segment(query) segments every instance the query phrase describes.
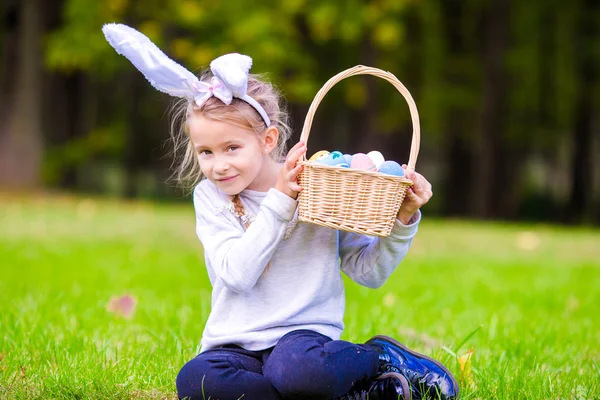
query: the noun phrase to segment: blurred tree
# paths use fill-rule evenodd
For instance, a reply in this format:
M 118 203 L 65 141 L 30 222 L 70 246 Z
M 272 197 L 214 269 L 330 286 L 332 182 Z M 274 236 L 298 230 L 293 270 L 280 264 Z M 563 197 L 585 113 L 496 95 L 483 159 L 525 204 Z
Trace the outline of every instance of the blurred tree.
M 42 45 L 41 41 L 43 25 L 43 2 L 39 0 L 25 0 L 21 1 L 7 0 L 2 8 L 3 30 L 3 52 L 0 84 L 2 97 L 0 101 L 3 106 L 0 112 L 0 186 L 18 188 L 34 188 L 40 183 L 40 170 L 43 140 L 41 123 L 42 79 Z
M 117 176 L 118 193 L 130 196 L 141 195 L 148 180 L 158 182 L 150 190 L 161 189 L 168 163 L 157 150 L 167 137 L 168 123 L 164 109 L 170 99 L 152 89 L 138 72 L 106 43 L 100 29 L 105 22 L 124 22 L 144 32 L 169 55 L 197 73 L 218 55 L 233 51 L 250 54 L 254 60 L 253 72 L 265 72 L 285 92 L 293 118 L 297 140 L 309 105 L 320 86 L 333 75 L 356 64 L 372 65 L 393 72 L 414 95 L 421 116 L 422 140 L 418 166 L 435 182 L 437 210 L 450 215 L 515 218 L 524 212 L 558 219 L 562 208 L 566 219 L 581 221 L 591 214 L 600 194 L 592 185 L 594 168 L 600 170 L 600 159 L 592 156 L 598 129 L 599 10 L 595 1 L 517 0 L 380 0 L 376 2 L 324 0 L 270 0 L 253 4 L 237 0 L 227 2 L 196 0 L 148 0 L 140 3 L 129 0 L 7 0 L 3 6 L 0 42 L 2 46 L 2 102 L 11 105 L 1 110 L 0 150 L 2 171 L 14 170 L 19 147 L 31 153 L 17 157 L 31 164 L 18 173 L 37 170 L 44 136 L 45 181 L 67 188 L 91 188 L 96 177 Z M 318 108 L 309 142 L 309 153 L 323 148 L 354 152 L 381 149 L 388 158 L 406 162 L 412 129 L 406 101 L 387 83 L 372 77 L 354 77 L 335 85 Z M 41 73 L 34 48 L 44 37 L 46 72 Z M 29 134 L 15 136 L 20 123 Z M 27 181 L 13 174 L 3 174 L 18 182 Z M 41 26 L 26 30 L 37 17 Z M 39 2 L 37 11 L 25 6 Z M 41 99 L 42 109 L 30 99 Z
M 499 185 L 498 182 L 517 178 L 505 172 L 510 166 L 514 166 L 518 161 L 512 157 L 514 152 L 502 137 L 505 130 L 507 73 L 504 62 L 508 45 L 508 20 L 509 10 L 508 0 L 491 0 L 484 9 L 481 21 L 484 28 L 481 66 L 483 70 L 483 85 L 482 102 L 478 130 L 480 134 L 473 138 L 475 145 L 474 176 L 472 181 L 473 193 L 471 207 L 475 216 L 483 218 L 488 218 L 505 214 L 512 214 L 511 210 L 507 210 L 507 204 L 501 204 L 507 187 L 517 185 Z
M 576 65 L 576 72 L 579 78 L 578 93 L 573 105 L 574 124 L 573 129 L 573 144 L 571 174 L 572 183 L 566 210 L 566 219 L 570 222 L 581 222 L 585 216 L 589 216 L 593 213 L 590 209 L 594 195 L 592 182 L 593 170 L 592 155 L 593 147 L 592 132 L 598 129 L 600 106 L 600 98 L 598 94 L 600 90 L 600 2 L 593 0 L 582 0 L 577 9 L 576 49 L 579 56 Z
M 449 2 L 438 0 L 428 7 L 428 11 L 432 13 L 432 17 L 425 15 L 423 34 L 427 36 L 429 27 L 438 33 L 439 44 L 433 49 L 441 54 L 436 56 L 443 61 L 443 67 L 433 71 L 440 77 L 428 76 L 436 85 L 428 88 L 428 94 L 439 98 L 441 112 L 432 114 L 439 116 L 440 121 L 435 123 L 440 129 L 442 137 L 439 143 L 443 150 L 444 173 L 442 180 L 443 212 L 449 215 L 473 215 L 474 209 L 473 200 L 477 198 L 477 188 L 474 184 L 476 146 L 479 140 L 478 129 L 478 122 L 482 75 L 479 58 L 480 38 L 479 33 L 483 3 L 477 1 Z M 429 111 L 424 109 L 423 113 L 426 119 Z M 433 24 L 440 24 L 441 28 L 434 27 Z

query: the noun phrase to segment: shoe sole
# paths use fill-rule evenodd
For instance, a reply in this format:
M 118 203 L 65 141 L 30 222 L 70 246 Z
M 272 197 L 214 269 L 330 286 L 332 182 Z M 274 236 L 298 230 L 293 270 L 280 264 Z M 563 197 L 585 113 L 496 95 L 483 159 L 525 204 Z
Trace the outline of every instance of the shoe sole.
M 395 339 L 384 335 L 376 335 L 371 339 L 377 339 L 377 338 L 385 340 L 391 342 L 414 356 L 422 358 L 427 360 L 435 364 L 446 373 L 451 380 L 457 397 L 458 399 L 459 391 L 459 387 L 457 382 L 452 373 L 442 364 L 438 361 L 427 356 L 410 349 Z
M 400 381 L 402 386 L 404 400 L 412 400 L 412 394 L 407 378 L 400 374 L 395 372 L 389 372 L 383 374 L 376 378 L 377 379 L 384 379 L 388 377 L 394 377 Z

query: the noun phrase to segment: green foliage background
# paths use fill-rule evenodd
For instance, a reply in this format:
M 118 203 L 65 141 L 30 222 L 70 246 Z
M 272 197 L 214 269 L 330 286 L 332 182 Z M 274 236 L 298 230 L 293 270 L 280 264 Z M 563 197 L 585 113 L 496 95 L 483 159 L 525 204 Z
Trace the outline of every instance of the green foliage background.
M 473 0 L 461 1 L 383 0 L 374 2 L 325 0 L 321 1 L 295 0 L 251 2 L 200 1 L 54 0 L 61 15 L 44 37 L 45 68 L 72 83 L 71 102 L 77 103 L 76 112 L 70 106 L 67 116 L 75 125 L 70 134 L 59 134 L 65 127 L 48 127 L 44 174 L 47 184 L 65 188 L 92 190 L 130 196 L 177 197 L 179 193 L 162 185 L 167 178 L 166 141 L 168 97 L 153 91 L 134 68 L 107 44 L 99 28 L 106 22 L 124 22 L 142 31 L 169 55 L 196 73 L 207 66 L 213 58 L 230 51 L 252 55 L 254 73 L 265 73 L 284 93 L 294 120 L 297 141 L 308 106 L 321 85 L 335 73 L 361 63 L 391 71 L 409 88 L 419 107 L 422 143 L 419 167 L 433 182 L 438 195 L 430 207 L 432 212 L 479 217 L 526 218 L 594 222 L 600 217 L 600 165 L 592 156 L 600 147 L 597 129 L 600 81 L 596 72 L 600 64 L 600 11 L 593 1 L 581 0 L 570 2 L 549 1 Z M 353 78 L 336 85 L 319 108 L 309 142 L 309 153 L 323 148 L 359 152 L 381 149 L 389 159 L 407 161 L 412 126 L 405 101 L 388 83 L 370 78 Z M 462 199 L 453 182 L 460 175 Z

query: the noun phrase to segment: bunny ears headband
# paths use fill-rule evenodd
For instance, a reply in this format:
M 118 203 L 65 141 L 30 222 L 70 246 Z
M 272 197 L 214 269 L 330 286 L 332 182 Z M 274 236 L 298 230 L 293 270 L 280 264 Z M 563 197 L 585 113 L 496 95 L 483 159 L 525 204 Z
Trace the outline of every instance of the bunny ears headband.
M 255 100 L 247 94 L 248 75 L 252 64 L 252 59 L 248 56 L 235 53 L 223 55 L 212 61 L 210 65 L 211 70 L 214 75 L 210 83 L 201 81 L 192 73 L 168 57 L 147 37 L 140 32 L 126 25 L 120 24 L 106 24 L 102 29 L 109 44 L 120 54 L 126 57 L 141 72 L 154 88 L 175 97 L 183 97 L 195 102 L 198 106 L 202 106 L 212 95 L 228 105 L 232 103 L 233 96 L 246 102 L 256 109 L 263 119 L 267 127 L 271 125 L 269 117 L 263 107 Z

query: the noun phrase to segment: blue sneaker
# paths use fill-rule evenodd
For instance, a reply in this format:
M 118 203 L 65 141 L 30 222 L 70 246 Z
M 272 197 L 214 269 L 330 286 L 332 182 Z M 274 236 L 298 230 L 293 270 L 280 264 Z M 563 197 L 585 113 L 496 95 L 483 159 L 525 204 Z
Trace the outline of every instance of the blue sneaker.
M 407 378 L 410 384 L 414 400 L 421 399 L 450 400 L 457 398 L 459 391 L 458 383 L 449 370 L 441 363 L 431 358 L 409 349 L 404 345 L 392 338 L 385 336 L 377 335 L 365 343 L 375 349 L 379 354 L 381 373 L 392 372 L 396 372 L 401 374 Z
M 369 381 L 361 386 L 353 389 L 348 393 L 333 400 L 412 400 L 410 386 L 406 378 L 402 375 L 396 372 L 386 372 L 374 379 Z

